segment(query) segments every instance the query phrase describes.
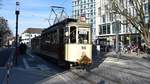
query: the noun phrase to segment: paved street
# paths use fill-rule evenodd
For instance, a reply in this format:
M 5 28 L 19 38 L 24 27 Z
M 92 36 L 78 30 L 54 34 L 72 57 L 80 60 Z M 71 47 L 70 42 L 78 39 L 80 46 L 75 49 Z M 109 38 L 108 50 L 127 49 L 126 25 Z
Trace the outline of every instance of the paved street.
M 150 84 L 150 0 L 0 0 L 0 68 L 0 84 Z
M 43 80 L 48 77 L 60 73 L 64 70 L 53 64 L 49 62 L 50 63 L 48 63 L 39 57 L 35 56 L 36 55 L 32 55 L 29 53 L 26 54 L 18 56 L 19 57 L 18 60 L 18 65 L 13 67 L 10 72 L 9 78 L 7 78 L 7 69 L 5 67 L 1 68 L 0 69 L 0 84 L 6 84 L 7 82 L 7 80 L 9 84 L 34 84 L 41 80 Z
M 102 53 L 98 55 L 94 54 L 92 54 L 96 56 L 93 56 L 93 65 L 89 67 L 90 71 L 88 71 L 80 69 L 74 69 L 66 70 L 62 69 L 56 65 L 50 62 L 48 62 L 42 59 L 36 55 L 33 54 L 29 52 L 27 54 L 23 55 L 21 55 L 18 62 L 18 66 L 13 67 L 12 71 L 11 69 L 11 74 L 8 80 L 9 80 L 9 84 L 150 84 L 150 61 L 146 60 L 141 57 L 134 57 L 130 55 L 131 56 L 120 56 L 118 59 L 112 51 L 112 53 Z M 7 80 L 6 75 L 6 70 L 5 68 L 1 68 L 0 71 L 0 80 L 2 80 L 1 84 L 6 84 Z
M 11 56 L 12 52 L 13 49 L 11 48 L 3 48 L 5 49 L 0 49 L 0 67 L 4 67 L 4 66 L 8 60 L 9 56 Z
M 125 58 L 127 59 L 119 59 L 115 57 L 111 57 L 103 58 L 97 57 L 100 59 L 98 59 L 94 62 L 94 66 L 96 67 L 90 67 L 92 68 L 90 72 L 88 72 L 84 70 L 78 70 L 74 69 L 70 71 L 67 71 L 58 75 L 53 76 L 38 83 L 39 84 L 50 84 L 48 83 L 56 84 L 60 84 L 58 83 L 65 84 L 150 84 L 150 62 L 142 59 L 143 60 L 136 60 Z

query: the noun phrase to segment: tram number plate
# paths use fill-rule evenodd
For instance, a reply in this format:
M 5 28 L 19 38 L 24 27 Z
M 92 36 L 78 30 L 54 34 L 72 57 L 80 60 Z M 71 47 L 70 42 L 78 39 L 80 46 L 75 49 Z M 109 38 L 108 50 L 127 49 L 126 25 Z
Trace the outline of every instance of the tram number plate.
M 82 49 L 86 49 L 86 46 L 82 46 Z

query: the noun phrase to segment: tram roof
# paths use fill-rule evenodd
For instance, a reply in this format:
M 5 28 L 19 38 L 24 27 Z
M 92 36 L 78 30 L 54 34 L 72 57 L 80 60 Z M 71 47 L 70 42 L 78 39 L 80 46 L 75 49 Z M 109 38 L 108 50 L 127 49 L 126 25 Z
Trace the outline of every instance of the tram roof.
M 53 25 L 49 27 L 44 30 L 43 31 L 43 32 L 56 26 L 61 24 L 65 24 L 64 25 L 69 23 L 70 22 L 77 22 L 77 19 L 71 18 L 67 18 L 55 24 L 53 24 Z

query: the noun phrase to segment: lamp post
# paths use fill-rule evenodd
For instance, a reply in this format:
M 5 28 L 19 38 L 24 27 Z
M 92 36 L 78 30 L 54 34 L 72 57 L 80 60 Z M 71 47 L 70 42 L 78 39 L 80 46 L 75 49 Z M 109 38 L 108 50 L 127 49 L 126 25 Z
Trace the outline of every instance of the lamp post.
M 149 33 L 150 31 L 150 0 L 148 0 L 148 8 L 149 16 L 148 14 L 149 18 L 148 25 Z M 150 41 L 148 45 L 148 51 L 147 49 L 148 53 L 147 51 L 148 57 L 149 60 L 150 58 Z
M 16 51 L 15 60 L 15 64 L 17 64 L 17 60 L 18 50 L 18 22 L 19 10 L 19 6 L 20 2 L 17 0 L 16 3 L 16 8 L 15 12 L 16 16 L 16 38 L 15 47 Z
M 115 25 L 114 25 L 116 30 L 115 33 L 116 41 L 115 39 L 116 43 L 115 46 L 116 50 L 115 48 L 116 51 L 116 54 L 118 54 L 119 50 L 119 34 L 120 24 L 118 18 L 117 14 L 116 16 L 115 14 Z
M 116 20 L 115 24 L 116 23 L 115 25 L 116 29 L 116 53 L 120 52 L 119 51 L 119 24 L 117 20 Z

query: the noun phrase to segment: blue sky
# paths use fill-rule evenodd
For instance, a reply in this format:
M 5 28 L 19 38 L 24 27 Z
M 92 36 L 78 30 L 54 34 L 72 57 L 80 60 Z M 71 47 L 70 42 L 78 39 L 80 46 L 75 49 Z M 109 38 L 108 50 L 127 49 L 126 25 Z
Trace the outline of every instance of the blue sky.
M 45 19 L 48 18 L 49 18 L 50 12 L 50 6 L 61 6 L 65 7 L 65 10 L 70 17 L 72 13 L 71 13 L 72 8 L 72 4 L 71 1 L 73 0 L 17 0 L 20 1 L 20 6 L 19 23 L 19 34 L 20 34 L 26 29 L 30 27 L 37 28 L 45 28 L 49 26 L 49 24 L 47 20 Z M 16 16 L 15 14 L 16 4 L 15 6 L 16 0 L 2 0 L 2 6 L 0 10 L 0 16 L 3 16 L 6 20 L 7 18 L 9 26 L 13 33 L 14 35 L 15 33 L 15 20 Z

